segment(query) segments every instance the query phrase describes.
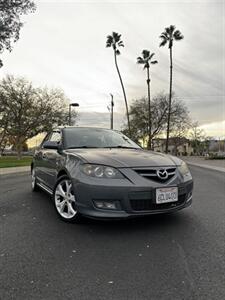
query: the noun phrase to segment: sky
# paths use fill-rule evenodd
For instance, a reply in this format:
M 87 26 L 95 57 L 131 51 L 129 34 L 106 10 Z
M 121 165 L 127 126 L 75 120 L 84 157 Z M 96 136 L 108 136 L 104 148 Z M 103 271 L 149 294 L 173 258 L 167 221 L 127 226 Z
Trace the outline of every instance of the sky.
M 42 0 L 34 2 L 38 5 L 36 12 L 23 18 L 25 23 L 19 41 L 14 44 L 12 53 L 5 52 L 1 55 L 4 65 L 0 70 L 0 77 L 10 74 L 26 77 L 38 86 L 59 87 L 63 89 L 71 101 L 80 103 L 78 126 L 94 126 L 109 127 L 109 113 L 107 107 L 110 102 L 110 92 L 114 95 L 115 109 L 115 128 L 120 129 L 125 122 L 125 109 L 122 91 L 114 63 L 112 49 L 105 47 L 106 36 L 114 31 L 121 33 L 125 47 L 121 49 L 121 54 L 118 58 L 118 63 L 124 83 L 129 103 L 147 94 L 146 81 L 146 74 L 142 67 L 136 64 L 136 59 L 141 53 L 143 49 L 148 49 L 155 54 L 158 64 L 151 67 L 151 80 L 152 96 L 163 91 L 169 92 L 169 52 L 167 46 L 159 48 L 159 36 L 166 26 L 173 24 L 185 35 L 183 40 L 174 44 L 173 50 L 174 58 L 173 89 L 177 97 L 183 100 L 190 112 L 191 118 L 199 123 L 208 136 L 221 137 L 225 135 L 225 1 L 189 1 L 185 0 L 175 1 L 166 0 L 126 1 L 49 1 Z

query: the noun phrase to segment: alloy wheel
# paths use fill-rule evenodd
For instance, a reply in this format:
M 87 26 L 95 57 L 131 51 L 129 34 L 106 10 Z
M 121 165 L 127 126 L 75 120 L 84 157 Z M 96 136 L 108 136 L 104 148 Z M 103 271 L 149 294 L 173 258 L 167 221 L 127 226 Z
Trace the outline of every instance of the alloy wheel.
M 61 217 L 67 219 L 72 219 L 77 213 L 75 196 L 73 192 L 72 186 L 72 182 L 68 179 L 64 179 L 58 183 L 55 189 L 54 197 L 55 203 L 56 208 Z

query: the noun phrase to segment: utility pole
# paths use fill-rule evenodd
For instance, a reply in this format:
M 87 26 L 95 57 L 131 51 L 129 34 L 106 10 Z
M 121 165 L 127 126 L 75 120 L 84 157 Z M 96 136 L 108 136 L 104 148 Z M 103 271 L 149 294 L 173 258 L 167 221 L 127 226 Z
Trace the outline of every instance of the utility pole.
M 107 108 L 110 113 L 110 129 L 113 129 L 113 109 L 114 105 L 113 96 L 114 95 L 110 94 L 111 98 L 111 102 L 110 106 L 107 106 Z

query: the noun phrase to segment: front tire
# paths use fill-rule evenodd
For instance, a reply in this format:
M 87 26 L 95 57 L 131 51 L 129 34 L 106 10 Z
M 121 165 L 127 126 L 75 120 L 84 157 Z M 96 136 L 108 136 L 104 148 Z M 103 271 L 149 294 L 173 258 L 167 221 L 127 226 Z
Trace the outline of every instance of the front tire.
M 68 176 L 64 175 L 59 178 L 55 186 L 53 193 L 53 199 L 56 211 L 58 215 L 63 221 L 76 223 L 80 222 L 81 216 L 78 211 L 77 209 L 76 202 L 76 198 L 75 194 L 73 190 L 72 183 Z

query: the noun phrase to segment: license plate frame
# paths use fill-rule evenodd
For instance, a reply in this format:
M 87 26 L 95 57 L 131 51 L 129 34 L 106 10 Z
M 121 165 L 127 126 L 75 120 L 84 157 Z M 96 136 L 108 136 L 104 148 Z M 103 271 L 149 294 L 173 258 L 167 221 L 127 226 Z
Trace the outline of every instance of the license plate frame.
M 170 187 L 158 188 L 156 190 L 156 204 L 162 204 L 169 203 L 173 203 L 178 201 L 178 187 L 176 186 L 172 186 L 174 187 Z

